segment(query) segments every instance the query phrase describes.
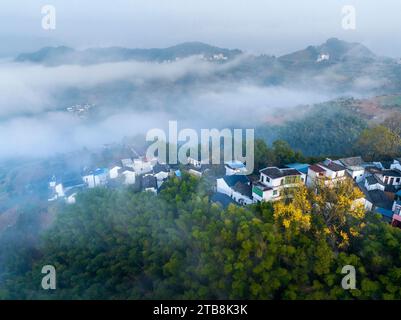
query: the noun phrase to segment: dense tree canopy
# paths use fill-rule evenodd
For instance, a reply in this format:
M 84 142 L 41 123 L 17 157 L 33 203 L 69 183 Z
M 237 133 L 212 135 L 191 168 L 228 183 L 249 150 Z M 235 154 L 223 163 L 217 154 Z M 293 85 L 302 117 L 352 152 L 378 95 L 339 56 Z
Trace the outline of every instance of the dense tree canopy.
M 318 195 L 303 187 L 296 192 L 292 202 L 263 203 L 247 207 L 230 206 L 225 209 L 215 203 L 210 203 L 207 189 L 203 181 L 184 175 L 181 179 L 175 178 L 167 182 L 160 195 L 122 190 L 95 189 L 81 194 L 76 204 L 62 208 L 53 226 L 34 248 L 18 253 L 24 266 L 5 276 L 0 292 L 1 298 L 80 299 L 283 299 L 401 299 L 401 231 L 391 227 L 371 213 L 365 214 L 353 201 L 360 196 L 351 183 L 329 190 L 321 186 Z M 40 289 L 42 265 L 55 265 L 57 272 L 57 289 L 51 292 Z M 341 268 L 346 265 L 353 265 L 357 271 L 357 289 L 348 291 L 341 288 Z
M 357 142 L 357 148 L 360 152 L 363 157 L 367 160 L 375 160 L 379 159 L 386 158 L 390 159 L 400 155 L 401 149 L 401 137 L 397 134 L 386 127 L 380 125 L 364 130 L 361 134 Z

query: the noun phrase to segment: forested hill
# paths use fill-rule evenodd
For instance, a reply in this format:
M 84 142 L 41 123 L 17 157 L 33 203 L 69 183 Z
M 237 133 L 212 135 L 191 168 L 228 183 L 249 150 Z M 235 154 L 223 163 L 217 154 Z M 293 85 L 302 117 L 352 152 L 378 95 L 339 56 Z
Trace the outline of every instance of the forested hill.
M 129 190 L 114 191 L 105 189 L 95 189 L 80 195 L 76 205 L 59 209 L 57 221 L 38 244 L 23 252 L 9 246 L 14 258 L 2 261 L 6 269 L 0 289 L 0 298 L 49 299 L 299 299 L 401 299 L 401 258 L 400 253 L 401 231 L 381 222 L 377 216 L 365 216 L 363 212 L 351 205 L 353 199 L 360 196 L 350 183 L 334 189 L 321 189 L 318 198 L 306 188 L 297 193 L 292 204 L 264 204 L 247 207 L 230 206 L 225 210 L 219 205 L 210 203 L 205 181 L 185 175 L 180 179 L 176 178 L 168 181 L 159 196 L 148 193 L 134 193 Z M 58 288 L 51 292 L 40 289 L 42 266 L 50 264 L 56 266 Z M 346 265 L 354 265 L 357 271 L 357 290 L 348 291 L 341 288 L 342 268 Z M 323 204 L 330 199 L 335 204 L 328 213 L 327 206 L 311 206 L 312 202 Z
M 281 123 L 273 125 L 268 123 L 255 129 L 256 135 L 270 144 L 276 140 L 283 140 L 289 143 L 291 147 L 307 156 L 325 156 L 340 157 L 357 155 L 363 155 L 365 150 L 357 149 L 358 140 L 366 130 L 381 125 L 387 128 L 395 134 L 401 137 L 401 94 L 362 99 L 348 98 L 340 98 L 330 101 L 314 105 L 292 108 L 286 113 L 280 115 Z M 373 146 L 380 136 L 376 136 L 369 144 Z

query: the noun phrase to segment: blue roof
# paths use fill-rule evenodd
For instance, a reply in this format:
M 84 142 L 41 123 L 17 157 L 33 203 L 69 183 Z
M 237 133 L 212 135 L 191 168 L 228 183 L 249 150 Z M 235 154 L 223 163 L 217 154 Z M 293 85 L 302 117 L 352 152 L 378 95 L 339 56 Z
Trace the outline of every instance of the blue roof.
M 108 169 L 106 168 L 99 168 L 95 170 L 94 175 L 99 175 L 106 174 L 108 173 Z
M 246 184 L 249 183 L 249 179 L 244 175 L 232 175 L 230 176 L 224 176 L 223 178 L 227 185 L 231 187 L 235 185 L 239 182 Z
M 211 198 L 210 197 L 211 202 L 217 202 L 221 204 L 224 208 L 228 207 L 231 204 L 235 204 L 235 201 L 227 195 L 225 194 L 216 192 L 216 193 L 213 194 Z
M 392 218 L 393 214 L 392 210 L 390 210 L 378 207 L 375 211 L 380 214 L 387 218 Z
M 307 174 L 309 166 L 310 166 L 309 164 L 299 163 L 294 163 L 286 165 L 286 167 L 298 170 L 299 171 L 302 173 Z
M 177 177 L 181 177 L 181 171 L 180 170 L 176 170 L 175 173 L 175 174 Z

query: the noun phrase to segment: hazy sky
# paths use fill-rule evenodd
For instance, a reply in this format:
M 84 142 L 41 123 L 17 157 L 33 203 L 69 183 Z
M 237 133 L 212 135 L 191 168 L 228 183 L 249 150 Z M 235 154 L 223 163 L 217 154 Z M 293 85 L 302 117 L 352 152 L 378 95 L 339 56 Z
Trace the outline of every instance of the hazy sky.
M 319 44 L 330 37 L 337 37 L 345 40 L 361 42 L 379 54 L 397 57 L 401 56 L 401 21 L 399 17 L 401 10 L 401 2 L 393 0 L 256 0 L 98 0 L 0 0 L 0 39 L 2 43 L 0 55 L 11 55 L 17 52 L 34 49 L 46 45 L 62 44 L 82 48 L 92 46 L 163 47 L 187 41 L 200 41 L 224 47 L 237 48 L 252 52 L 263 52 L 276 55 L 303 48 L 310 44 Z M 44 31 L 41 26 L 41 7 L 48 4 L 54 5 L 57 11 L 57 24 L 55 31 Z M 341 26 L 342 16 L 341 10 L 344 5 L 354 5 L 356 9 L 356 30 L 343 30 Z

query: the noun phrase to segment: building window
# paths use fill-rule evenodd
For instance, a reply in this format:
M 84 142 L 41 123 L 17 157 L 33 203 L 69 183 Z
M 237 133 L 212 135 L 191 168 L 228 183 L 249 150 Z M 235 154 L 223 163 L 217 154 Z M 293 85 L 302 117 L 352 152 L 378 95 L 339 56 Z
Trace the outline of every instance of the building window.
M 278 195 L 278 191 L 277 190 L 273 190 L 273 196 L 274 196 Z

